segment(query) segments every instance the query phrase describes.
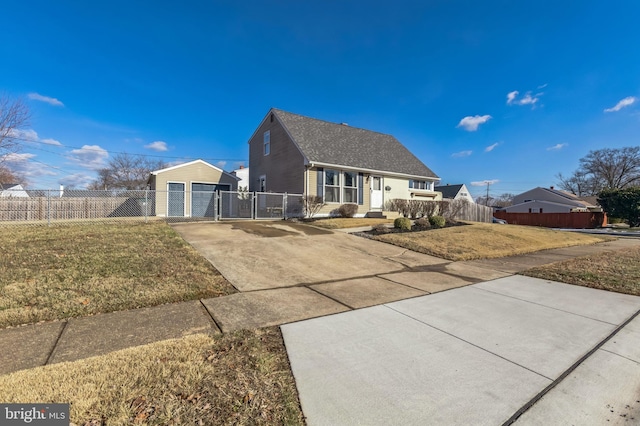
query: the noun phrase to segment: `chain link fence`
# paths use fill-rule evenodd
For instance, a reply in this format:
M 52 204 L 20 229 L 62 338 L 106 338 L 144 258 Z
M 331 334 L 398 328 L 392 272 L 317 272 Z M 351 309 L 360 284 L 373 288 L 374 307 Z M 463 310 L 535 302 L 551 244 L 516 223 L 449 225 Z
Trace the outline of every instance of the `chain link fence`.
M 163 220 L 171 222 L 236 219 L 284 219 L 304 216 L 302 194 L 255 193 L 232 191 L 163 191 L 141 190 L 112 191 L 76 190 L 22 190 L 18 192 L 3 191 L 0 196 L 0 226 L 23 225 L 49 225 L 59 223 Z

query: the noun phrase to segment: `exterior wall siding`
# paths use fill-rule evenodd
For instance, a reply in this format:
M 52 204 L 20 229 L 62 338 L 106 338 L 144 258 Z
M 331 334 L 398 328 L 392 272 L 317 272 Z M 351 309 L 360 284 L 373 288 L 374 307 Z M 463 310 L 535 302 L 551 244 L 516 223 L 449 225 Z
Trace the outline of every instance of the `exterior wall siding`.
M 273 192 L 302 194 L 304 190 L 304 157 L 275 116 L 271 122 L 270 113 L 257 130 L 249 142 L 249 191 L 258 191 L 259 179 L 262 175 L 266 176 L 266 191 Z M 264 155 L 263 135 L 268 129 L 270 133 L 270 151 L 269 155 Z
M 185 187 L 185 216 L 191 216 L 191 183 L 200 183 L 227 184 L 231 190 L 237 190 L 237 181 L 228 175 L 210 167 L 202 163 L 195 163 L 163 172 L 156 175 L 152 175 L 151 182 L 151 188 L 156 190 L 156 215 L 163 217 L 167 216 L 167 186 L 169 182 L 176 183 L 184 183 Z
M 526 203 L 510 206 L 503 209 L 507 212 L 512 213 L 529 213 L 529 209 L 531 209 L 531 213 L 539 213 L 541 208 L 543 213 L 569 213 L 575 206 L 567 205 L 558 205 L 554 203 L 547 203 L 543 201 L 532 201 Z

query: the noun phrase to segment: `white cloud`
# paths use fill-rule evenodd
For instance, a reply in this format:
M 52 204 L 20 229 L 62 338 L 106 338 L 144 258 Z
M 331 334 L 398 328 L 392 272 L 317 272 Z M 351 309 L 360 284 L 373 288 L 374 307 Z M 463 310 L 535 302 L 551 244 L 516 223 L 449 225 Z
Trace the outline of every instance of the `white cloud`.
M 548 85 L 548 83 L 544 83 L 546 84 L 539 85 L 537 88 L 538 90 L 546 88 Z
M 481 186 L 492 185 L 497 183 L 500 181 L 497 179 L 493 179 L 491 180 L 475 181 L 471 182 L 471 185 L 474 186 Z
M 473 116 L 467 116 L 462 119 L 456 127 L 462 127 L 468 131 L 476 131 L 479 125 L 485 123 L 492 118 L 490 115 L 484 115 L 482 116 L 478 115 Z
M 50 138 L 45 138 L 47 139 L 42 139 L 39 141 L 45 144 L 57 146 L 62 146 L 62 144 L 58 141 L 54 139 Z
M 633 104 L 637 101 L 637 97 L 629 96 L 619 101 L 614 107 L 610 108 L 604 109 L 604 112 L 615 112 L 619 111 L 623 108 L 624 108 Z
M 166 142 L 162 141 L 155 141 L 151 143 L 143 146 L 146 148 L 154 151 L 163 152 L 168 150 L 168 148 Z
M 452 154 L 453 159 L 454 158 L 458 158 L 467 157 L 473 154 L 471 150 L 464 150 L 466 151 L 462 151 Z
M 50 97 L 41 95 L 37 93 L 30 93 L 26 96 L 30 99 L 47 103 L 54 106 L 65 106 L 62 102 L 55 98 Z
M 525 95 L 519 99 L 517 99 L 518 95 L 519 95 L 519 91 L 512 91 L 507 94 L 507 105 L 534 105 L 538 102 L 540 97 L 544 93 L 537 93 L 532 96 L 530 91 L 525 93 Z
M 83 145 L 82 149 L 75 149 L 69 152 L 69 159 L 81 166 L 93 170 L 99 170 L 105 166 L 105 162 L 109 155 L 107 151 L 97 145 Z
M 226 161 L 219 161 L 214 164 L 214 165 L 219 168 L 221 169 L 225 169 L 224 168 L 227 163 Z
M 60 142 L 56 140 L 51 138 L 41 139 L 40 138 L 35 130 L 31 129 L 21 130 L 23 129 L 12 129 L 9 134 L 9 137 L 20 140 L 30 142 L 39 142 L 50 145 L 59 146 L 63 146 Z
M 8 154 L 7 154 L 2 157 L 3 161 L 14 163 L 18 163 L 25 162 L 37 156 L 35 154 L 27 153 L 10 153 Z
M 486 147 L 484 151 L 486 152 L 490 152 L 494 150 L 499 144 L 499 142 L 497 142 L 493 144 Z
M 547 151 L 555 151 L 560 150 L 569 145 L 567 144 L 569 143 L 560 143 L 548 148 L 547 147 Z
M 83 173 L 76 173 L 74 174 L 68 175 L 64 177 L 59 180 L 59 184 L 66 186 L 64 187 L 86 188 L 94 179 L 93 177 Z

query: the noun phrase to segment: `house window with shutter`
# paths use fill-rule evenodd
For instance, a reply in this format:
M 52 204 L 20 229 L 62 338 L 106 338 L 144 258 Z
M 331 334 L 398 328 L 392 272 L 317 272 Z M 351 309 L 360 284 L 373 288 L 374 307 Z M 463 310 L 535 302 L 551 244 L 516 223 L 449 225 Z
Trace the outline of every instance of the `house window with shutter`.
M 324 198 L 325 202 L 330 203 L 340 203 L 340 173 L 334 170 L 325 170 L 324 194 Z
M 351 203 L 358 204 L 358 177 L 357 173 L 353 172 L 344 172 L 343 189 L 343 194 L 342 203 Z

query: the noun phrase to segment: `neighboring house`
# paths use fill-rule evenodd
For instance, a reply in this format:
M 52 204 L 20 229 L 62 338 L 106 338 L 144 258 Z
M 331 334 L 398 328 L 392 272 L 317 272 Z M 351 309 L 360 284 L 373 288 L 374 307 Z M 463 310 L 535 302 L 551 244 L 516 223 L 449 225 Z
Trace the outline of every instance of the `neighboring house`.
M 320 211 L 320 215 L 327 215 L 344 203 L 354 203 L 359 205 L 357 215 L 362 216 L 373 211 L 383 211 L 386 202 L 394 198 L 407 199 L 436 200 L 442 197 L 433 187 L 440 179 L 435 173 L 410 152 L 394 136 L 311 118 L 271 108 L 249 140 L 249 191 L 264 192 L 282 192 L 323 197 L 326 206 Z
M 460 184 L 452 185 L 446 184 L 448 185 L 435 186 L 435 191 L 442 193 L 442 199 L 459 200 L 465 200 L 471 203 L 475 203 L 474 199 L 470 194 L 465 184 Z
M 28 193 L 25 190 L 21 185 L 16 183 L 10 184 L 0 184 L 0 197 L 29 197 Z
M 237 185 L 239 189 L 243 188 L 248 190 L 249 184 L 249 168 L 243 166 L 239 166 L 241 167 L 231 172 L 230 173 L 236 176 L 239 180 Z
M 600 211 L 599 207 L 583 200 L 568 192 L 554 189 L 554 187 L 546 188 L 538 187 L 518 195 L 513 198 L 513 205 L 504 208 L 503 210 L 509 213 L 559 213 L 596 211 Z
M 213 217 L 214 205 L 214 192 L 221 190 L 237 190 L 238 177 L 226 172 L 200 159 L 186 163 L 151 172 L 148 182 L 150 190 L 155 190 L 155 215 L 162 217 Z

